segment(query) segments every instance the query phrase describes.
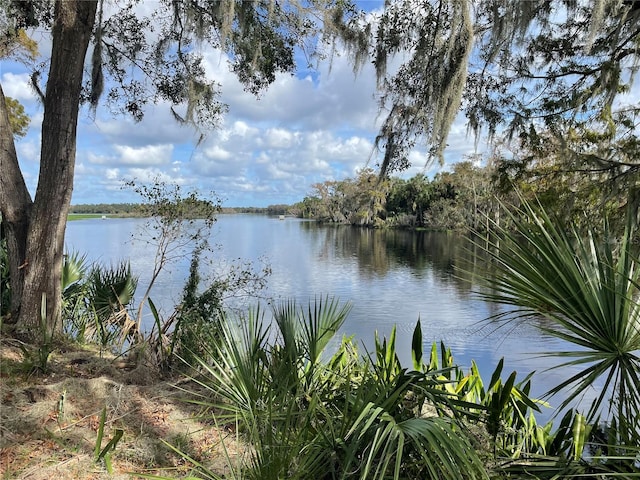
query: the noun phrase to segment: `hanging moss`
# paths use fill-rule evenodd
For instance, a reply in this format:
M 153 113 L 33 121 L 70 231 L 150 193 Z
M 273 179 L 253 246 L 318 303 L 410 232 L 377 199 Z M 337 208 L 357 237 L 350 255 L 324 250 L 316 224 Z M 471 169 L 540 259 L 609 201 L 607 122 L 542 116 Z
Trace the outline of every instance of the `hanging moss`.
M 534 0 L 507 2 L 496 0 L 473 2 L 466 0 L 397 0 L 386 2 L 382 11 L 357 17 L 335 33 L 345 42 L 357 68 L 370 59 L 374 64 L 380 93 L 380 111 L 384 117 L 375 144 L 384 153 L 380 165 L 382 175 L 409 167 L 408 155 L 415 146 L 427 148 L 427 161 L 442 160 L 451 126 L 464 105 L 470 131 L 477 137 L 485 127 L 491 140 L 501 126 L 513 137 L 525 135 L 536 122 L 551 125 L 560 120 L 582 121 L 589 117 L 606 123 L 605 127 L 615 134 L 615 123 L 611 109 L 617 96 L 626 89 L 638 67 L 638 2 L 618 0 L 597 0 L 587 3 L 574 0 Z

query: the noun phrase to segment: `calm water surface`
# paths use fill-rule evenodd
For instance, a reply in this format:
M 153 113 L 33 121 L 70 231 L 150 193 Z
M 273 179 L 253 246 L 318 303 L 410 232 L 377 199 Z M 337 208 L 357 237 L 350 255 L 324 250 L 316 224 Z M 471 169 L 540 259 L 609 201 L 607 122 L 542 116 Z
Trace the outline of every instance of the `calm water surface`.
M 567 349 L 559 340 L 543 336 L 533 324 L 498 329 L 485 319 L 500 311 L 498 306 L 478 300 L 473 293 L 484 267 L 480 253 L 472 251 L 463 237 L 444 233 L 363 230 L 344 226 L 320 226 L 312 222 L 288 218 L 284 220 L 260 215 L 221 215 L 214 228 L 213 243 L 218 245 L 215 262 L 222 266 L 236 259 L 252 260 L 258 267 L 265 260 L 272 268 L 266 295 L 277 300 L 294 299 L 304 305 L 318 296 L 330 295 L 354 305 L 341 333 L 354 336 L 371 349 L 375 331 L 382 335 L 388 335 L 393 325 L 398 326 L 397 345 L 403 362 L 410 362 L 411 333 L 419 318 L 425 339 L 425 349 L 430 348 L 431 342 L 443 340 L 451 349 L 458 365 L 469 366 L 472 359 L 476 361 L 487 380 L 501 357 L 505 357 L 506 375 L 515 369 L 522 376 L 536 369 L 534 393 L 540 394 L 567 377 L 568 372 L 544 372 L 555 360 L 539 357 L 540 352 Z M 108 264 L 124 259 L 130 260 L 133 271 L 140 276 L 138 291 L 142 293 L 153 265 L 153 250 L 141 242 L 131 242 L 132 235 L 144 224 L 140 219 L 90 219 L 68 222 L 66 238 L 67 249 L 87 253 L 88 259 Z M 189 258 L 167 267 L 151 296 L 167 315 L 180 296 L 189 265 Z

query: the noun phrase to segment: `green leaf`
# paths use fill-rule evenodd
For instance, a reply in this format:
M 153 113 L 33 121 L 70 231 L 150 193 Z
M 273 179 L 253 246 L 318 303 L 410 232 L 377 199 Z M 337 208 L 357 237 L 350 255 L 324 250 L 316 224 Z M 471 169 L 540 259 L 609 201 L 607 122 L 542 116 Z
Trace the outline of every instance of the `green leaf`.
M 106 454 L 112 450 L 115 450 L 117 444 L 123 436 L 124 431 L 121 429 L 116 429 L 114 436 L 102 450 L 98 456 L 98 460 L 105 457 Z
M 577 413 L 574 418 L 572 429 L 573 439 L 573 459 L 577 461 L 581 459 L 586 441 L 590 432 L 590 428 L 586 422 L 586 418 L 581 414 Z
M 415 370 L 422 371 L 423 367 L 422 357 L 423 355 L 423 337 L 421 329 L 421 323 L 419 317 L 414 329 L 412 339 L 412 355 L 413 367 Z
M 543 353 L 558 359 L 555 369 L 576 372 L 549 390 L 549 396 L 565 391 L 565 397 L 558 408 L 565 409 L 595 386 L 599 393 L 590 405 L 586 417 L 587 422 L 593 422 L 609 404 L 608 421 L 617 419 L 622 442 L 632 444 L 640 443 L 639 431 L 624 420 L 640 417 L 640 332 L 637 326 L 640 318 L 640 274 L 633 248 L 635 211 L 628 212 L 626 229 L 622 237 L 613 241 L 606 220 L 601 233 L 592 230 L 586 235 L 579 234 L 578 227 L 561 225 L 538 204 L 532 204 L 521 198 L 522 208 L 509 214 L 514 230 L 508 230 L 501 224 L 494 224 L 497 239 L 488 246 L 477 244 L 491 256 L 496 273 L 488 282 L 490 290 L 480 294 L 486 300 L 511 306 L 508 312 L 493 318 L 500 321 L 513 321 L 544 317 L 544 322 L 536 322 L 544 333 L 558 338 L 575 346 L 573 350 Z
M 487 390 L 489 391 L 493 390 L 496 385 L 500 380 L 500 378 L 502 371 L 504 363 L 504 357 L 502 357 L 498 363 L 492 374 Z
M 94 460 L 97 461 L 99 460 L 100 456 L 102 441 L 104 433 L 104 428 L 106 420 L 106 405 L 102 410 L 99 424 L 98 429 L 97 436 L 94 449 Z

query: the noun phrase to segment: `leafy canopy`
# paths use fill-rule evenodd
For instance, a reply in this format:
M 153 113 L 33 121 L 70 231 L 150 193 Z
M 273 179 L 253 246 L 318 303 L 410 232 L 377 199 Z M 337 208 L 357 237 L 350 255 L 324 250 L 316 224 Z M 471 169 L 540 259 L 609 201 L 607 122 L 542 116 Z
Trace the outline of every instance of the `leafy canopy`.
M 142 120 L 147 105 L 161 103 L 169 105 L 176 119 L 181 122 L 187 122 L 205 130 L 213 128 L 226 108 L 219 100 L 220 85 L 205 72 L 205 54 L 213 50 L 226 53 L 232 70 L 249 92 L 258 93 L 275 80 L 275 75 L 280 72 L 294 73 L 296 65 L 296 55 L 302 48 L 309 57 L 320 51 L 319 35 L 323 27 L 341 21 L 351 8 L 349 2 L 325 0 L 278 2 L 273 0 L 245 1 L 198 0 L 194 1 L 170 0 L 140 3 L 133 0 L 113 3 L 100 0 L 90 53 L 91 57 L 90 74 L 85 75 L 82 100 L 95 108 L 103 96 L 112 112 L 130 115 L 137 120 Z M 0 57 L 10 50 L 4 44 L 16 46 L 15 39 L 23 38 L 20 32 L 33 28 L 52 28 L 54 2 L 40 1 L 31 2 L 9 1 L 0 12 Z M 33 86 L 40 91 L 40 80 L 47 68 L 47 61 L 33 65 Z
M 621 97 L 631 88 L 638 63 L 638 44 L 640 29 L 640 3 L 635 1 L 605 0 L 534 0 L 507 2 L 500 0 L 399 0 L 386 3 L 382 11 L 353 18 L 339 34 L 346 41 L 360 65 L 369 60 L 375 65 L 381 92 L 380 106 L 385 116 L 376 144 L 385 150 L 382 172 L 406 169 L 409 165 L 408 153 L 416 145 L 423 144 L 429 147 L 429 158 L 442 158 L 451 126 L 460 110 L 465 112 L 470 130 L 479 135 L 484 129 L 491 138 L 504 129 L 510 138 L 535 139 L 537 131 L 549 129 L 562 138 L 573 128 L 591 128 L 614 139 L 621 135 L 637 138 L 634 127 L 638 110 L 637 100 Z

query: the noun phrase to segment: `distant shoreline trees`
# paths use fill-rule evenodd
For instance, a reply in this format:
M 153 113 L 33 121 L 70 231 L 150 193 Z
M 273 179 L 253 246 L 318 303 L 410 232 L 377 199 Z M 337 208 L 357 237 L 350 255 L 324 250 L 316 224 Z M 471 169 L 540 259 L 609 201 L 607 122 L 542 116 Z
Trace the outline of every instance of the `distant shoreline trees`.
M 125 217 L 143 217 L 148 216 L 144 209 L 142 204 L 134 203 L 100 203 L 96 204 L 81 204 L 71 205 L 69 213 L 79 215 L 111 215 Z M 273 215 L 286 215 L 292 206 L 285 204 L 278 204 L 276 205 L 270 205 L 266 207 L 221 207 L 219 213 L 223 214 L 246 213 Z M 194 217 L 198 218 L 197 209 L 194 207 Z
M 561 223 L 573 223 L 586 229 L 598 227 L 603 217 L 609 217 L 611 222 L 621 224 L 628 199 L 628 191 L 623 188 L 615 193 L 601 187 L 606 179 L 563 170 L 559 163 L 547 158 L 532 162 L 529 158 L 521 162 L 519 154 L 507 157 L 497 155 L 490 158 L 482 165 L 469 159 L 453 164 L 450 171 L 440 171 L 430 179 L 422 173 L 407 179 L 396 177 L 376 179 L 372 170 L 364 170 L 355 178 L 328 181 L 312 185 L 312 192 L 301 201 L 291 206 L 287 213 L 302 218 L 312 219 L 322 222 L 378 228 L 408 228 L 447 231 L 465 231 L 484 232 L 493 228 L 491 224 L 499 224 L 504 207 L 513 206 L 518 207 L 522 199 L 538 202 Z M 619 231 L 622 225 L 611 225 L 613 231 Z

